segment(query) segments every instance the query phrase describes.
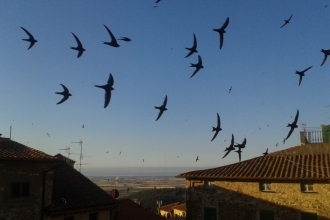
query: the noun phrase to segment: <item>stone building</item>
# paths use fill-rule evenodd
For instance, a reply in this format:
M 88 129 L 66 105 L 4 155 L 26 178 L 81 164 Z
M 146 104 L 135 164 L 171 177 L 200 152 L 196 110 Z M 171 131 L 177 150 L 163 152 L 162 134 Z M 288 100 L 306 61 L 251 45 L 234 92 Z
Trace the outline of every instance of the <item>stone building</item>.
M 310 138 L 314 135 L 308 135 L 309 130 L 304 129 L 300 134 L 301 138 L 301 145 L 272 153 L 265 156 L 254 158 L 244 161 L 211 169 L 193 171 L 180 174 L 176 178 L 186 178 L 186 188 L 187 220 L 239 220 L 243 219 L 270 220 L 275 219 L 280 220 L 285 219 L 296 220 L 330 220 L 330 145 L 324 134 L 324 130 L 321 131 L 321 138 Z
M 73 162 L 61 155 L 51 156 L 42 152 L 18 143 L 7 138 L 0 138 L 0 220 L 37 219 L 66 220 L 79 219 L 84 220 L 111 219 L 112 211 L 118 204 L 111 196 L 73 168 Z

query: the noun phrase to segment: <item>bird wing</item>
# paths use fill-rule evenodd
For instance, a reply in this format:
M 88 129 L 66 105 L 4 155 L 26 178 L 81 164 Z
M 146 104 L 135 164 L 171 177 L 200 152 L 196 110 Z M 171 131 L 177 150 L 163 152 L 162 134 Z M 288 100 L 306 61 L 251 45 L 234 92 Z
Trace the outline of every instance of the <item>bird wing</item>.
M 156 120 L 156 121 L 160 118 L 163 113 L 163 111 L 161 109 L 160 111 Z
M 81 50 L 79 50 L 77 57 L 78 59 L 83 53 L 83 51 Z
M 111 96 L 111 90 L 106 90 L 105 95 L 105 99 L 104 108 L 106 108 L 110 102 Z
M 299 111 L 298 109 L 293 123 L 294 124 L 296 124 L 299 116 Z
M 285 22 L 280 28 L 284 27 L 287 23 Z
M 193 74 L 192 74 L 190 78 L 191 78 L 201 69 L 197 67 L 196 68 L 196 69 Z
M 186 58 L 193 54 L 195 52 L 191 51 L 184 57 Z M 185 48 L 189 50 L 191 49 L 189 48 Z
M 110 73 L 108 81 L 107 80 L 108 85 L 113 86 L 114 82 L 114 80 L 112 74 Z
M 305 72 L 312 68 L 314 66 L 311 66 L 309 67 L 302 71 Z
M 70 96 L 65 96 L 65 94 L 61 101 L 57 103 L 57 105 L 62 103 L 66 101 L 69 97 Z
M 82 48 L 82 45 L 80 41 L 77 36 L 73 33 L 71 32 L 73 35 L 78 45 L 78 48 Z
M 246 142 L 246 138 L 244 138 L 244 140 L 241 145 L 243 145 L 245 148 Z
M 59 84 L 63 87 L 65 93 L 69 93 L 69 91 L 66 86 L 62 85 L 64 84 Z
M 110 30 L 106 25 L 104 25 L 108 32 L 111 38 L 111 42 L 117 43 L 116 39 Z
M 324 52 L 324 58 L 322 62 L 321 66 L 324 64 L 327 59 L 327 56 Z
M 220 117 L 218 113 L 217 114 L 217 127 L 221 128 L 219 127 L 221 127 Z
M 31 39 L 34 39 L 33 35 L 31 33 L 30 35 L 30 31 L 29 33 L 25 28 L 21 27 Z
M 221 34 L 220 32 L 220 50 L 222 48 L 223 42 L 223 37 L 224 37 L 222 32 Z
M 294 14 L 292 14 L 287 21 L 289 22 L 291 19 L 293 15 Z
M 292 126 L 287 136 L 284 140 L 284 143 L 286 139 L 287 140 L 290 136 L 292 133 L 294 129 Z
M 231 146 L 230 144 L 231 148 L 234 144 L 234 135 L 232 133 Z
M 202 66 L 202 59 L 200 55 L 198 55 L 198 64 L 201 64 Z
M 196 49 L 197 47 L 197 42 L 195 34 L 194 33 L 194 37 L 193 48 Z
M 232 150 L 228 150 L 224 156 L 223 155 L 222 159 L 226 157 L 230 152 Z
M 297 86 L 300 86 L 302 79 L 302 75 L 299 74 L 300 78 L 299 81 L 299 85 Z
M 223 25 L 220 29 L 224 30 L 228 25 L 229 23 L 229 17 L 227 17 L 227 18 Z
M 165 107 L 166 107 L 167 101 L 167 96 L 166 94 L 165 99 L 162 106 Z
M 219 132 L 219 130 L 216 130 L 216 131 L 211 141 L 213 141 L 216 137 Z
M 28 51 L 31 47 L 32 49 L 32 47 L 35 43 L 33 40 L 30 44 L 29 49 L 28 47 Z
M 158 0 L 154 3 L 157 3 L 161 1 L 162 0 Z

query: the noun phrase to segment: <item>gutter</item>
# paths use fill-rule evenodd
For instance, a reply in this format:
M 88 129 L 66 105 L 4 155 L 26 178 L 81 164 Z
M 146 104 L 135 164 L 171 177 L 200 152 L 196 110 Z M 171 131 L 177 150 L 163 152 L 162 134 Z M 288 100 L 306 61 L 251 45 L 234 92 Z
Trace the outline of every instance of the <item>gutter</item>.
M 110 209 L 110 216 L 109 220 L 113 220 L 112 211 L 118 207 L 119 203 L 116 203 L 114 207 L 115 208 Z
M 49 169 L 44 171 L 43 173 L 42 194 L 42 198 L 40 215 L 40 220 L 43 220 L 43 212 L 44 208 L 45 192 L 45 188 L 46 174 L 50 171 L 55 169 L 61 166 L 65 163 L 67 162 L 62 162 L 62 163 L 53 167 Z

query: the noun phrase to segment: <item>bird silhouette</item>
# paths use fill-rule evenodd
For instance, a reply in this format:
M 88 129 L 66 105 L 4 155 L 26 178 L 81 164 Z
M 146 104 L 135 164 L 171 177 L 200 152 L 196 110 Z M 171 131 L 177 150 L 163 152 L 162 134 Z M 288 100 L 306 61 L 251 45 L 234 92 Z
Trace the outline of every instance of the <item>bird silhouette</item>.
M 166 106 L 167 102 L 167 96 L 166 94 L 165 99 L 163 103 L 163 105 L 159 106 L 160 107 L 155 106 L 155 109 L 159 109 L 159 113 L 157 118 L 156 121 L 162 116 L 163 112 L 167 110 Z
M 104 108 L 106 108 L 110 102 L 111 96 L 111 91 L 115 89 L 112 87 L 114 83 L 114 80 L 112 75 L 110 72 L 110 75 L 106 85 L 101 86 L 97 85 L 94 86 L 100 88 L 101 88 L 105 90 L 105 97 Z
M 261 153 L 265 156 L 269 155 L 268 154 L 268 147 L 266 151 L 267 152 Z
M 198 55 L 198 63 L 194 64 L 192 64 L 192 62 L 190 67 L 195 67 L 196 68 L 194 72 L 191 76 L 190 78 L 191 78 L 202 68 L 204 68 L 202 64 L 202 59 L 200 55 Z
M 213 129 L 212 132 L 215 131 L 215 133 L 211 141 L 213 141 L 215 139 L 219 132 L 219 131 L 223 130 L 220 128 L 221 125 L 220 121 L 220 117 L 218 113 L 217 114 L 217 127 L 214 127 L 212 126 Z
M 46 132 L 49 137 L 50 137 L 50 134 L 47 132 Z
M 77 58 L 78 58 L 82 55 L 85 50 L 82 45 L 80 41 L 77 36 L 73 33 L 71 32 L 73 35 L 78 45 L 76 46 L 78 47 L 70 47 L 71 49 L 79 51 L 78 52 Z
M 229 95 L 232 89 L 232 85 L 229 90 Z
M 230 146 L 225 149 L 225 151 L 227 151 L 225 155 L 224 155 L 222 159 L 226 157 L 232 150 L 235 150 L 234 145 L 234 136 L 232 133 L 232 137 Z
M 73 96 L 69 93 L 69 91 L 63 84 L 59 84 L 63 87 L 64 91 L 62 92 L 55 92 L 56 94 L 63 95 L 63 97 L 61 101 L 57 103 L 57 105 L 62 103 L 66 101 L 69 97 L 69 96 Z
M 284 145 L 286 140 L 286 139 L 284 137 L 283 142 Z
M 128 42 L 132 41 L 131 40 L 130 38 L 126 37 L 122 37 L 119 39 L 117 40 L 122 40 Z
M 241 152 L 242 154 L 241 148 L 238 148 L 238 150 L 234 152 L 237 152 L 239 156 L 239 162 L 241 162 Z
M 238 144 L 238 142 L 236 146 L 235 144 L 234 147 L 243 148 L 245 148 L 246 142 L 247 142 L 246 139 L 245 137 L 242 143 L 243 144 Z
M 195 34 L 193 34 L 194 36 L 193 46 L 190 48 L 184 48 L 190 51 L 186 56 L 185 58 L 189 57 L 191 55 L 196 52 L 197 53 L 199 52 L 196 50 L 197 46 L 197 42 Z
M 305 76 L 305 72 L 312 68 L 314 66 L 311 66 L 302 71 L 296 71 L 295 74 L 298 74 L 300 77 L 299 81 L 299 85 L 297 86 L 300 86 L 302 79 L 303 76 Z
M 29 39 L 22 39 L 22 40 L 30 42 L 30 47 L 29 45 L 28 51 L 31 47 L 32 48 L 33 45 L 37 42 L 39 41 L 35 40 L 35 39 L 31 33 L 30 35 L 30 31 L 29 33 L 25 28 L 21 27 L 26 33 L 29 37 Z
M 195 161 L 196 162 L 199 160 L 198 155 Z
M 83 123 L 82 129 L 83 128 L 85 128 Z
M 289 18 L 288 20 L 283 20 L 286 22 L 279 28 L 281 28 L 288 24 L 291 19 L 293 15 L 293 13 Z
M 105 24 L 104 26 L 107 30 L 111 38 L 111 41 L 109 42 L 105 42 L 103 41 L 104 44 L 114 47 L 120 47 L 120 45 L 118 44 L 116 39 L 110 30 Z
M 292 123 L 287 125 L 287 127 L 290 127 L 290 130 L 286 138 L 284 139 L 287 140 L 289 138 L 292 133 L 294 129 L 298 127 L 297 124 L 298 119 L 299 115 L 299 111 L 298 109 L 294 120 Z
M 324 58 L 322 62 L 321 67 L 326 61 L 329 54 L 330 56 L 330 49 L 328 50 L 321 49 L 321 52 L 325 53 L 324 54 Z
M 143 161 L 144 163 L 144 158 Z
M 276 148 L 278 145 L 278 143 L 276 143 Z
M 220 49 L 222 48 L 224 36 L 224 33 L 226 33 L 225 28 L 228 26 L 229 22 L 229 17 L 227 17 L 226 21 L 224 23 L 221 28 L 217 29 L 213 29 L 213 31 L 215 31 L 219 33 L 220 37 Z
M 162 0 L 158 0 L 154 3 L 158 3 Z

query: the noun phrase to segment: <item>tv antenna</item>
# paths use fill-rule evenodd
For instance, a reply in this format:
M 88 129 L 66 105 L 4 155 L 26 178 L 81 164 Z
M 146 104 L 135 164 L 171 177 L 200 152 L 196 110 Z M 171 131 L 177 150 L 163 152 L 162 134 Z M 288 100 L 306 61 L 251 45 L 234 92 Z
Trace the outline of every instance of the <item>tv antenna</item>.
M 66 150 L 68 153 L 68 159 L 70 155 L 70 147 L 66 147 L 68 148 L 60 149 L 58 150 Z
M 70 142 L 73 143 L 79 143 L 81 148 L 79 160 L 79 164 L 76 165 L 79 165 L 79 172 L 81 172 L 81 165 L 82 165 L 81 161 L 83 156 L 82 155 L 82 147 L 83 141 L 81 140 L 78 141 L 80 142 Z

